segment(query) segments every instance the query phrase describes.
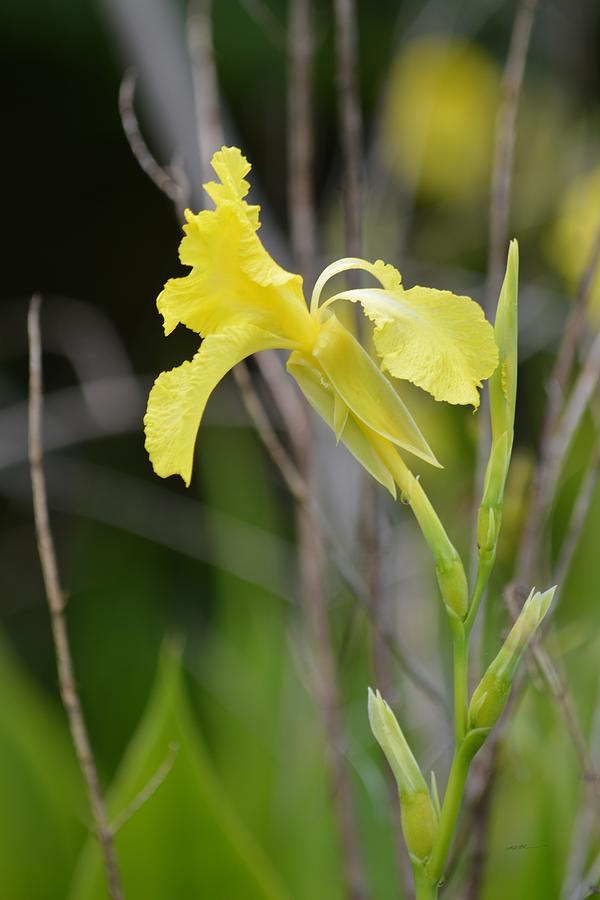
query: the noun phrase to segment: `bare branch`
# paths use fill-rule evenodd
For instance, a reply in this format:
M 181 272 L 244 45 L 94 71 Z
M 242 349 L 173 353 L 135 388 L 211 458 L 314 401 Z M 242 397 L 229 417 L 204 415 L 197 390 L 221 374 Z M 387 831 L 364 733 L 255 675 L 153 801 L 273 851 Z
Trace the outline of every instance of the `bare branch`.
M 552 580 L 556 584 L 563 585 L 565 581 L 581 536 L 594 495 L 594 491 L 600 474 L 600 437 L 598 437 L 593 450 L 591 462 L 580 486 L 572 513 L 569 522 L 567 533 L 562 544 Z
M 491 315 L 498 292 L 508 245 L 509 215 L 516 127 L 524 75 L 532 28 L 538 0 L 521 0 L 514 20 L 509 49 L 502 80 L 501 98 L 496 123 L 490 210 L 490 233 L 488 267 L 488 286 L 486 300 L 486 312 Z
M 221 121 L 217 74 L 214 59 L 214 52 L 212 36 L 212 0 L 192 0 L 187 20 L 187 33 L 188 49 L 191 63 L 199 155 L 204 180 L 208 181 L 211 177 L 210 162 L 212 155 L 225 143 Z
M 583 367 L 571 392 L 567 403 L 556 429 L 548 445 L 541 469 L 538 489 L 541 496 L 540 503 L 544 511 L 548 510 L 556 493 L 561 469 L 564 463 L 573 439 L 594 392 L 600 378 L 600 335 L 597 335 L 588 353 Z
M 312 503 L 318 494 L 312 422 L 308 404 L 303 402 L 301 416 L 294 417 L 290 433 L 306 492 L 307 503 L 297 503 L 298 558 L 300 581 L 300 596 L 315 655 L 315 672 L 313 687 L 325 740 L 331 792 L 341 853 L 342 875 L 348 896 L 353 900 L 364 900 L 367 896 L 355 807 L 346 751 L 342 707 L 342 694 L 329 618 L 325 560 L 320 540 L 311 515 Z M 305 279 L 313 280 L 316 261 L 316 213 L 314 205 L 314 175 L 313 171 L 314 127 L 312 102 L 314 37 L 312 0 L 291 0 L 288 43 L 289 63 L 288 104 L 288 198 L 293 252 Z M 279 409 L 288 409 L 284 402 Z
M 521 538 L 517 568 L 517 579 L 523 583 L 523 576 L 535 567 L 542 539 L 545 532 L 544 527 L 548 506 L 552 499 L 548 490 L 554 471 L 563 464 L 555 448 L 552 455 L 551 450 L 560 415 L 566 389 L 571 373 L 579 340 L 585 323 L 585 313 L 594 277 L 600 263 L 600 222 L 585 271 L 582 276 L 575 298 L 573 308 L 566 326 L 563 339 L 559 348 L 556 362 L 549 381 L 549 391 L 540 441 L 539 460 L 535 475 L 529 512 Z M 593 343 L 588 360 L 594 366 L 597 362 L 597 340 Z M 584 376 L 584 381 L 580 383 L 582 396 L 587 383 L 588 376 Z
M 346 255 L 352 257 L 360 257 L 362 244 L 362 139 L 362 118 L 357 87 L 357 76 L 358 70 L 356 9 L 355 0 L 334 0 L 337 86 L 341 144 L 344 163 L 344 198 L 346 245 Z
M 545 430 L 546 437 L 551 435 L 563 401 L 564 395 L 571 373 L 575 359 L 577 348 L 585 326 L 587 304 L 594 279 L 600 260 L 600 218 L 596 234 L 591 247 L 586 267 L 579 283 L 571 312 L 568 318 L 554 368 L 549 383 L 549 400 L 546 413 Z
M 306 486 L 301 474 L 295 462 L 287 451 L 274 430 L 264 407 L 254 386 L 247 365 L 239 364 L 232 370 L 245 407 L 261 440 L 273 461 L 279 470 L 290 492 L 296 501 L 303 503 L 307 502 Z
M 123 128 L 131 150 L 140 167 L 159 189 L 163 193 L 173 202 L 178 210 L 182 207 L 186 192 L 178 182 L 162 167 L 158 163 L 150 151 L 141 133 L 134 105 L 136 78 L 136 73 L 130 70 L 124 74 L 119 91 L 119 111 Z
M 314 154 L 313 70 L 314 40 L 312 0 L 293 0 L 290 5 L 290 18 L 288 42 L 289 71 L 288 78 L 288 205 L 292 248 L 306 282 L 312 283 L 315 276 L 314 267 L 317 254 L 317 218 L 314 200 L 314 176 L 313 172 Z
M 595 826 L 598 821 L 599 812 L 597 799 L 594 791 L 590 789 L 590 785 L 587 782 L 584 786 L 584 801 L 579 810 L 572 832 L 570 852 L 566 867 L 567 871 L 560 900 L 569 900 L 572 892 L 579 881 L 583 878 L 586 863 L 589 857 L 591 839 L 592 841 Z M 590 753 L 593 759 L 600 755 L 600 701 L 600 694 L 597 693 L 597 704 L 592 723 L 590 742 Z
M 484 306 L 488 318 L 492 318 L 500 286 L 507 250 L 514 154 L 519 107 L 532 27 L 538 0 L 520 0 L 513 24 L 509 48 L 503 73 L 500 101 L 496 118 L 489 212 L 489 243 L 486 292 Z M 475 546 L 477 509 L 483 483 L 485 468 L 490 446 L 489 397 L 486 389 L 483 393 L 479 421 L 475 479 L 475 508 L 473 518 L 473 546 Z M 472 576 L 475 570 L 476 555 L 472 555 Z
M 85 782 L 96 835 L 102 851 L 107 885 L 111 900 L 124 900 L 113 841 L 97 769 L 84 718 L 73 670 L 73 665 L 64 612 L 64 594 L 61 588 L 54 544 L 49 521 L 45 477 L 43 465 L 43 395 L 41 337 L 39 316 L 41 297 L 35 294 L 31 300 L 28 317 L 30 393 L 29 398 L 29 456 L 37 545 L 42 569 L 57 663 L 59 687 L 79 765 Z

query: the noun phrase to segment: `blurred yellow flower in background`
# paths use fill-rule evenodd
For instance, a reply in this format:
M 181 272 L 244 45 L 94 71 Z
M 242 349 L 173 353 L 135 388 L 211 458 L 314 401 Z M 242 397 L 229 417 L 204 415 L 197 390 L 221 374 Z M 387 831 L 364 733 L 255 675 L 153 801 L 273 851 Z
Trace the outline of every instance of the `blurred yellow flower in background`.
M 576 178 L 563 196 L 556 219 L 549 231 L 544 247 L 548 260 L 563 277 L 568 292 L 572 294 L 576 289 L 588 263 L 593 244 L 600 225 L 600 165 L 590 171 Z M 600 270 L 597 270 L 592 284 L 588 306 L 596 319 L 600 319 Z
M 403 184 L 420 192 L 424 197 L 451 205 L 471 199 L 488 189 L 493 136 L 500 81 L 498 67 L 481 47 L 457 38 L 430 35 L 415 40 L 402 50 L 391 68 L 385 102 L 381 130 L 381 150 L 384 161 Z
M 478 405 L 480 384 L 496 369 L 498 354 L 492 326 L 486 321 L 481 307 L 469 298 L 425 287 L 403 290 L 399 271 L 379 260 L 343 259 L 326 268 L 315 284 L 309 309 L 304 299 L 301 276 L 286 272 L 270 257 L 257 236 L 259 207 L 247 204 L 249 164 L 237 148 L 224 148 L 213 156 L 212 166 L 221 180 L 204 185 L 216 208 L 195 214 L 187 210 L 179 259 L 192 269 L 185 277 L 169 279 L 157 302 L 167 335 L 181 322 L 204 338 L 194 358 L 159 376 L 150 393 L 145 421 L 146 446 L 156 473 L 162 477 L 178 474 L 190 485 L 196 437 L 208 398 L 222 377 L 241 360 L 261 350 L 278 348 L 291 351 L 287 367 L 310 403 L 365 468 L 395 495 L 395 485 L 405 477 L 395 448 L 400 447 L 435 465 L 439 465 L 423 434 L 382 369 L 396 378 L 409 380 L 444 402 Z M 381 361 L 381 369 L 332 311 L 332 304 L 343 299 L 360 303 L 366 315 L 374 322 L 374 344 Z M 382 287 L 343 291 L 320 304 L 323 287 L 332 277 L 350 269 L 367 270 Z

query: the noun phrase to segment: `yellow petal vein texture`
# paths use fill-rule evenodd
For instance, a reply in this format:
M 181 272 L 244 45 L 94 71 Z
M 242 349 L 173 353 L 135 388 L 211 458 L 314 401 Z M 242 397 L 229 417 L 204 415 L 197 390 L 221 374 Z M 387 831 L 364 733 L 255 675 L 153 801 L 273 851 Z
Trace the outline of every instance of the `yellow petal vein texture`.
M 217 334 L 207 336 L 193 359 L 172 370 L 162 373 L 157 379 L 150 393 L 145 417 L 146 447 L 156 474 L 163 478 L 178 473 L 189 487 L 191 478 L 196 437 L 208 398 L 218 383 L 232 367 L 246 357 L 261 350 L 281 347 L 281 338 L 250 325 L 228 328 Z
M 375 324 L 374 339 L 375 347 L 382 360 L 382 367 L 395 377 L 408 380 L 430 393 L 435 399 L 453 404 L 472 404 L 476 409 L 479 404 L 479 392 L 482 381 L 493 373 L 498 363 L 498 353 L 492 326 L 485 318 L 482 308 L 470 298 L 456 295 L 451 292 L 417 286 L 407 290 L 386 291 L 378 289 L 369 289 L 344 292 L 338 296 L 361 303 L 366 314 Z
M 169 334 L 180 323 L 204 336 L 228 326 L 245 322 L 294 340 L 299 344 L 309 339 L 314 330 L 303 296 L 301 277 L 286 271 L 276 263 L 264 248 L 256 233 L 259 226 L 258 207 L 250 207 L 243 199 L 248 189 L 248 183 L 243 177 L 250 167 L 238 150 L 225 148 L 214 156 L 213 165 L 222 183 L 212 182 L 205 186 L 216 205 L 216 209 L 195 214 L 186 211 L 185 235 L 180 246 L 180 260 L 192 269 L 185 277 L 169 279 L 158 299 L 158 308 L 163 317 L 165 333 Z
M 324 373 L 327 380 L 349 408 L 353 415 L 371 429 L 401 447 L 434 465 L 440 466 L 431 449 L 405 405 L 390 383 L 360 344 L 332 314 L 322 325 L 314 345 L 313 354 Z

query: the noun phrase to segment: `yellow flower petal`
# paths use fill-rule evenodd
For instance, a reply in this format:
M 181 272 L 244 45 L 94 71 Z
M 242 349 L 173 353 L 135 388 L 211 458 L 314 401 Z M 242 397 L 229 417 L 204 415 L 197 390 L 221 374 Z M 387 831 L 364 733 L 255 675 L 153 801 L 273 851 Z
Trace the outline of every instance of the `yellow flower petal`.
M 250 325 L 233 327 L 208 336 L 193 359 L 172 370 L 159 375 L 150 393 L 145 417 L 146 445 L 154 470 L 161 477 L 179 473 L 188 487 L 191 479 L 196 436 L 208 398 L 218 383 L 232 367 L 246 357 L 261 350 L 282 346 L 281 338 Z
M 211 165 L 222 183 L 214 182 L 205 183 L 203 187 L 217 206 L 221 203 L 229 201 L 237 203 L 243 200 L 249 192 L 250 184 L 244 177 L 252 170 L 250 164 L 237 147 L 223 147 L 212 156 Z M 259 228 L 259 219 L 260 205 L 253 206 L 243 203 L 244 211 L 255 231 Z
M 380 259 L 372 263 L 364 259 L 347 257 L 338 260 L 327 266 L 320 275 L 314 285 L 310 305 L 311 313 L 316 314 L 323 288 L 328 281 L 337 275 L 347 271 L 356 270 L 366 271 L 373 275 L 386 290 L 394 290 L 401 287 L 401 276 L 399 271 L 393 266 Z M 326 302 L 323 308 L 333 301 L 335 297 Z
M 454 404 L 472 404 L 476 409 L 479 404 L 478 389 L 483 381 L 493 373 L 498 363 L 498 352 L 492 326 L 485 318 L 482 308 L 468 297 L 455 295 L 451 292 L 416 286 L 408 290 L 384 291 L 377 288 L 344 292 L 337 296 L 361 303 L 366 314 L 375 324 L 374 339 L 375 347 L 382 360 L 382 367 L 395 377 L 408 380 L 430 393 L 435 399 Z
M 379 434 L 430 463 L 439 466 L 433 453 L 411 415 L 393 387 L 360 344 L 332 314 L 322 325 L 313 348 L 313 353 L 331 385 L 347 405 L 354 416 Z
M 342 442 L 363 467 L 395 497 L 396 491 L 394 479 L 369 440 L 367 429 L 363 430 L 349 412 L 347 406 L 340 402 L 331 385 L 326 382 L 307 356 L 299 352 L 295 352 L 288 358 L 287 369 L 297 382 L 306 398 L 313 408 L 336 434 L 336 438 Z M 338 436 L 338 428 L 342 423 L 335 417 L 340 415 L 339 410 L 345 406 L 346 416 Z
M 311 340 L 316 326 L 309 315 L 303 295 L 301 277 L 286 271 L 271 258 L 257 236 L 258 218 L 242 199 L 249 186 L 243 177 L 250 167 L 238 151 L 225 149 L 215 156 L 214 165 L 224 184 L 209 184 L 211 194 L 218 204 L 214 211 L 203 211 L 196 215 L 186 210 L 187 222 L 180 248 L 180 260 L 193 268 L 189 274 L 181 278 L 170 279 L 158 299 L 158 308 L 163 316 L 165 333 L 169 333 L 180 323 L 205 336 L 230 325 L 246 322 L 296 341 L 299 345 Z
M 337 442 L 339 443 L 347 423 L 349 412 L 347 404 L 343 401 L 338 393 L 334 393 L 334 409 L 333 424 Z

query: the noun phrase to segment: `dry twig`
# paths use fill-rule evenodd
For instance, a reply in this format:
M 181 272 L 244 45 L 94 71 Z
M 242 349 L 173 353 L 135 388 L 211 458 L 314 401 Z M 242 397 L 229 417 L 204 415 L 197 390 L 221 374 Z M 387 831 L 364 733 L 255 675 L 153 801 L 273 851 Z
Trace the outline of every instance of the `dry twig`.
M 346 753 L 342 712 L 342 696 L 328 611 L 325 562 L 319 537 L 310 514 L 313 500 L 318 494 L 312 423 L 308 406 L 305 402 L 299 422 L 301 433 L 290 432 L 309 504 L 297 504 L 298 542 L 301 598 L 315 653 L 316 671 L 313 685 L 325 739 L 331 788 L 341 852 L 343 879 L 348 896 L 354 900 L 362 900 L 367 896 L 354 801 Z M 288 157 L 289 211 L 293 251 L 305 279 L 313 280 L 316 260 L 316 232 L 317 218 L 314 203 L 314 175 L 313 171 L 314 129 L 312 101 L 313 85 L 312 77 L 314 45 L 312 0 L 292 0 L 289 29 L 288 136 Z
M 136 79 L 136 73 L 130 70 L 124 73 L 119 92 L 119 112 L 124 131 L 131 150 L 140 167 L 159 189 L 163 193 L 173 202 L 180 215 L 185 196 L 185 191 L 176 179 L 156 161 L 142 135 L 134 106 Z
M 538 0 L 521 0 L 515 18 L 511 35 L 510 45 L 502 79 L 501 98 L 497 116 L 494 150 L 492 184 L 490 199 L 490 228 L 486 312 L 490 315 L 493 311 L 493 305 L 497 296 L 505 260 L 508 243 L 509 215 L 516 127 L 524 74 L 533 22 Z
M 338 105 L 342 152 L 344 164 L 344 193 L 346 252 L 349 257 L 361 256 L 362 233 L 362 118 L 357 87 L 358 57 L 357 52 L 357 32 L 355 0 L 334 0 Z
M 550 453 L 557 428 L 566 389 L 571 375 L 577 348 L 585 323 L 585 313 L 591 289 L 600 260 L 600 222 L 586 268 L 580 281 L 573 305 L 558 352 L 556 361 L 548 383 L 548 397 L 540 441 L 539 460 L 534 479 L 529 511 L 520 543 L 517 567 L 517 579 L 523 582 L 523 574 L 535 568 L 541 544 L 545 531 L 544 527 L 548 506 L 552 499 L 549 495 L 548 486 L 552 480 L 554 471 L 560 468 L 563 461 L 556 452 Z M 594 341 L 591 352 L 596 355 L 598 351 Z
M 57 665 L 59 687 L 79 765 L 85 782 L 96 835 L 101 848 L 110 900 L 122 900 L 123 896 L 112 833 L 108 820 L 97 768 L 85 722 L 75 679 L 64 611 L 65 599 L 61 588 L 54 544 L 49 521 L 45 477 L 43 465 L 43 396 L 41 340 L 39 316 L 41 297 L 37 294 L 31 300 L 28 317 L 30 392 L 29 401 L 29 456 L 37 542 L 49 611 Z

